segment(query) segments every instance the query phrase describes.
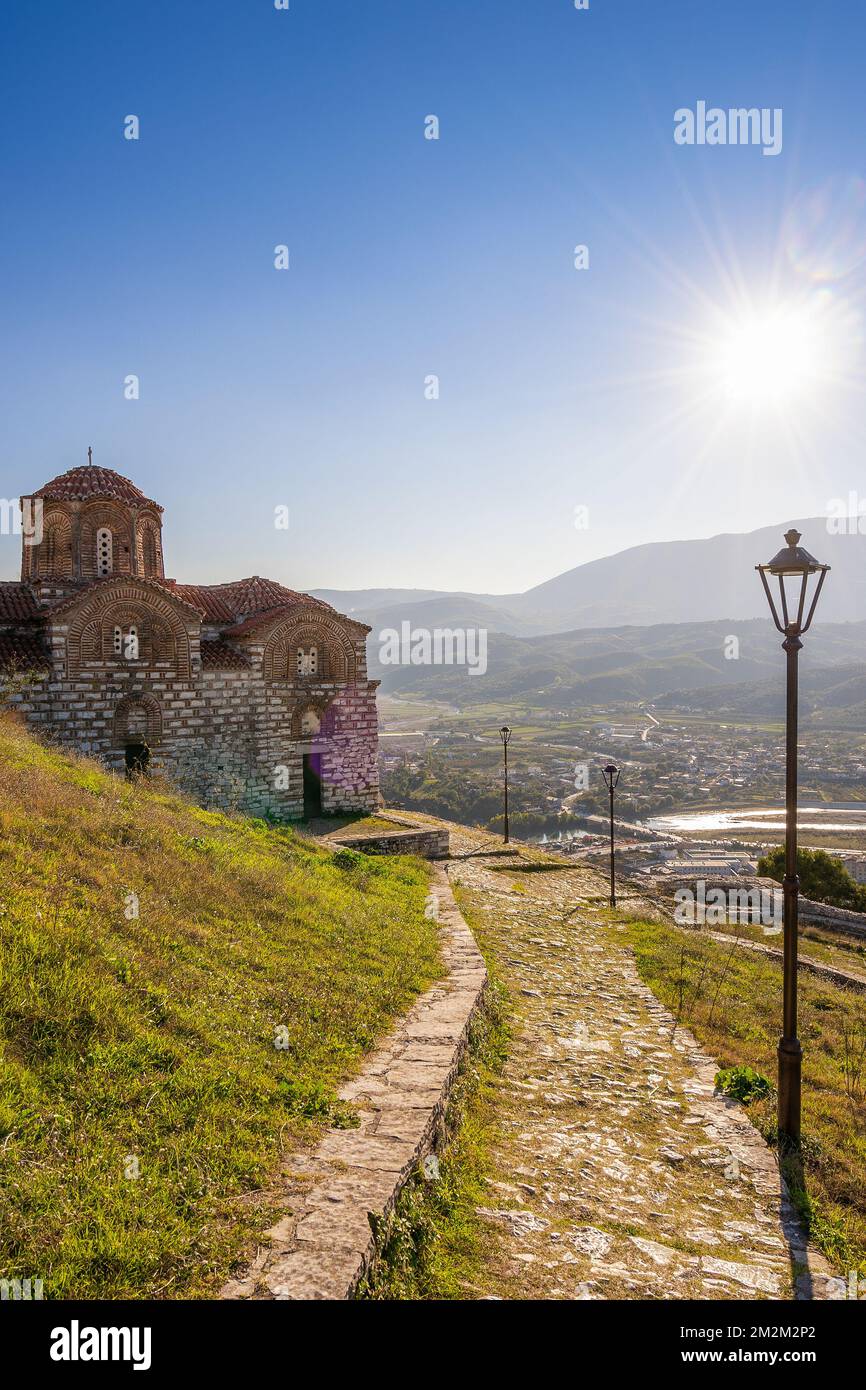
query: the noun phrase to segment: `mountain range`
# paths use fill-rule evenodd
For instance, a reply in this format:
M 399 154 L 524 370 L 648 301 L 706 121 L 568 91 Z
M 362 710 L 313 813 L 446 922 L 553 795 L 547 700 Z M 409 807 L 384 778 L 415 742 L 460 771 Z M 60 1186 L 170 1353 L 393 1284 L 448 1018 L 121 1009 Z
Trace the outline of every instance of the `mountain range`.
M 847 524 L 818 517 L 743 533 L 726 533 L 706 539 L 647 543 L 580 565 L 523 593 L 502 595 L 420 589 L 315 590 L 315 595 L 373 627 L 373 640 L 383 628 L 398 628 L 405 620 L 418 627 L 483 627 L 492 633 L 529 637 L 593 628 L 754 619 L 766 616 L 766 600 L 754 566 L 772 557 L 784 544 L 783 533 L 793 525 L 803 534 L 803 546 L 832 567 L 820 602 L 822 622 L 854 622 L 866 618 L 866 517 L 861 517 L 862 532 L 832 534 L 827 528 Z M 856 517 L 846 523 L 856 529 Z
M 461 705 L 526 699 L 533 706 L 559 709 L 647 701 L 716 713 L 738 700 L 747 700 L 747 689 L 766 714 L 784 700 L 784 657 L 779 636 L 768 617 L 737 622 L 687 623 L 592 629 L 527 638 L 494 633 L 488 636 L 487 669 L 483 676 L 470 676 L 465 669 L 454 666 L 380 666 L 375 645 L 370 645 L 370 671 L 381 679 L 383 691 L 408 692 Z M 801 666 L 804 693 L 823 690 L 834 707 L 866 707 L 866 620 L 856 623 L 816 623 L 806 640 Z

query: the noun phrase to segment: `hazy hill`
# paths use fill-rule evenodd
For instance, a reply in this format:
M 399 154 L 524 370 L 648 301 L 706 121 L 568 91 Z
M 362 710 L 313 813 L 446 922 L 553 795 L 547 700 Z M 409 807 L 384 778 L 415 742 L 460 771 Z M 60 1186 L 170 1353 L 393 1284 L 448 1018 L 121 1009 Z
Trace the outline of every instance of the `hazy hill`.
M 371 624 L 377 633 L 381 627 L 398 627 L 404 619 L 423 626 L 478 625 L 514 636 L 530 636 L 583 628 L 757 618 L 763 616 L 767 604 L 754 565 L 769 559 L 783 545 L 783 533 L 792 524 L 802 531 L 806 548 L 834 568 L 822 595 L 821 622 L 857 621 L 866 617 L 866 534 L 829 535 L 825 518 L 812 519 L 794 523 L 784 523 L 743 534 L 723 534 L 708 539 L 649 543 L 589 562 L 520 594 L 496 595 L 404 590 L 316 591 L 318 596 Z
M 866 662 L 830 666 L 801 661 L 800 702 L 801 719 L 809 718 L 813 724 L 842 722 L 853 729 L 866 728 Z M 758 681 L 748 680 L 734 687 L 711 686 L 673 691 L 657 698 L 654 703 L 658 709 L 682 709 L 719 718 L 783 719 L 785 711 L 785 685 L 778 676 Z
M 370 641 L 371 671 L 382 678 L 384 690 L 411 692 L 464 704 L 531 695 L 533 703 L 554 708 L 658 698 L 676 692 L 755 688 L 755 683 L 767 682 L 768 692 L 780 688 L 785 664 L 779 637 L 768 618 L 737 622 L 689 623 L 584 630 L 523 639 L 491 632 L 488 637 L 488 667 L 486 675 L 469 676 L 465 669 L 445 666 L 377 666 L 375 645 Z M 804 681 L 814 679 L 816 671 L 832 670 L 832 686 L 840 698 L 856 706 L 863 698 L 863 682 L 866 678 L 866 623 L 817 624 L 810 633 L 801 663 Z M 739 640 L 739 658 L 729 660 L 724 654 L 730 637 Z

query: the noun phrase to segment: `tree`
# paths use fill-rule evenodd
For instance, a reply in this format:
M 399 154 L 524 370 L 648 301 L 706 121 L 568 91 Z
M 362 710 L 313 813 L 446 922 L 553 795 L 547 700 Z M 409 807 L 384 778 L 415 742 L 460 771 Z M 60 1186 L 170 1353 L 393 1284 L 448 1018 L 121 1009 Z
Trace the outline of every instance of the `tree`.
M 797 864 L 801 890 L 804 896 L 812 900 L 855 911 L 866 912 L 866 887 L 860 885 L 854 880 L 841 861 L 823 850 L 798 849 Z M 759 860 L 758 869 L 760 874 L 782 882 L 785 870 L 785 849 L 781 845 Z

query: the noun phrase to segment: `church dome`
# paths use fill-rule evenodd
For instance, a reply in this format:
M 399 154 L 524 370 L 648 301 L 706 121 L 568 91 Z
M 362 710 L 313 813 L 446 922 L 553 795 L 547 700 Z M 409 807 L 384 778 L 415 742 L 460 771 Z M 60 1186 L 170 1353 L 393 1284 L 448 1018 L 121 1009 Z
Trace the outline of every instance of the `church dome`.
M 113 470 L 87 463 L 61 474 L 21 501 L 32 534 L 22 535 L 22 580 L 73 583 L 123 575 L 162 580 L 164 576 L 161 530 L 163 507 L 145 495 L 133 482 Z
M 130 480 L 110 469 L 88 464 L 76 467 L 58 476 L 36 491 L 32 496 L 54 501 L 81 502 L 97 499 L 115 501 L 128 505 L 147 505 L 161 512 L 164 508 L 148 497 Z

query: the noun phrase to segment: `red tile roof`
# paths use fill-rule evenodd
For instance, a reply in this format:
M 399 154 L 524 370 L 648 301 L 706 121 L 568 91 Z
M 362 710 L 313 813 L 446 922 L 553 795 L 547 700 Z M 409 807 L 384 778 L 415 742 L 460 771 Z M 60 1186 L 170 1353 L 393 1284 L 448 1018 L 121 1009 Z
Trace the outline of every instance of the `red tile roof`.
M 274 581 L 255 576 L 246 579 L 208 586 L 167 583 L 170 592 L 178 593 L 212 621 L 237 624 L 251 618 L 302 605 L 333 613 L 335 609 L 322 601 L 290 589 Z
M 171 581 L 164 581 L 167 591 L 181 598 L 199 611 L 204 619 L 217 623 L 232 623 L 235 615 L 221 596 L 209 587 L 189 584 L 181 584 Z
M 231 627 L 225 630 L 226 634 L 232 637 L 242 636 L 254 630 L 260 626 L 272 620 L 280 618 L 299 606 L 298 604 L 292 603 L 282 605 L 253 614 Z
M 72 469 L 48 482 L 31 495 L 57 501 L 83 501 L 101 499 L 115 500 L 132 505 L 148 504 L 161 512 L 163 508 L 149 498 L 130 480 L 112 470 L 90 465 L 83 465 Z
M 8 672 L 12 670 L 50 670 L 49 653 L 38 635 L 12 633 L 0 631 L 0 669 Z
M 235 650 L 227 644 L 217 639 L 203 639 L 200 644 L 202 664 L 203 669 L 236 669 L 249 670 L 251 663 L 244 654 Z
M 328 611 L 334 611 L 330 606 L 309 596 L 287 588 L 277 582 L 256 576 L 210 587 L 219 592 L 238 620 L 249 616 L 278 608 L 302 604 L 316 606 Z
M 30 587 L 25 583 L 1 581 L 0 586 L 0 621 L 31 621 L 40 617 L 40 610 Z

